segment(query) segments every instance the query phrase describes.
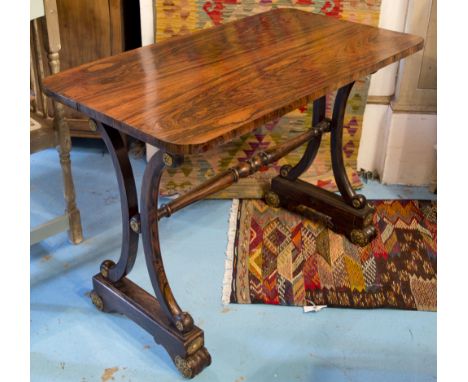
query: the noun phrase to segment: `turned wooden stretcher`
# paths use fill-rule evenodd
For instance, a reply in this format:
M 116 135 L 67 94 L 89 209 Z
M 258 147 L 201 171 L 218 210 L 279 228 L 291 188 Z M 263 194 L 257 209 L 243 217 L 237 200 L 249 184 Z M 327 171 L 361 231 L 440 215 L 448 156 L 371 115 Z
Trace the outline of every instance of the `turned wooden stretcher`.
M 90 63 L 49 77 L 44 82 L 48 94 L 57 100 L 88 115 L 94 128 L 100 131 L 111 155 L 117 175 L 121 198 L 123 233 L 121 254 L 117 264 L 108 259 L 101 264 L 100 272 L 93 277 L 92 301 L 100 310 L 125 314 L 150 333 L 168 352 L 184 376 L 193 377 L 212 361 L 204 345 L 203 331 L 195 326 L 191 315 L 180 308 L 172 293 L 164 269 L 159 242 L 158 222 L 188 205 L 222 189 L 272 163 L 303 144 L 308 144 L 304 156 L 294 167 L 285 166 L 271 184 L 271 190 L 264 196 L 268 204 L 324 218 L 332 229 L 345 234 L 356 244 L 366 245 L 376 232 L 372 224 L 373 208 L 364 197 L 354 192 L 344 170 L 342 144 L 343 119 L 347 100 L 354 81 L 423 48 L 423 40 L 419 37 L 329 18 L 292 9 L 276 9 L 221 26 L 201 31 Z M 159 182 L 164 168 L 180 166 L 187 155 L 209 150 L 309 102 L 314 101 L 313 125 L 310 129 L 273 150 L 258 153 L 249 160 L 211 179 L 170 203 L 158 206 Z M 329 132 L 331 136 L 332 167 L 341 196 L 323 190 L 297 179 L 314 161 L 323 134 Z M 119 130 L 160 148 L 148 164 L 142 181 L 140 207 L 131 166 Z M 140 233 L 142 237 L 148 270 L 156 298 L 125 277 L 133 267 Z M 331 120 L 325 118 L 325 94 L 338 88 Z

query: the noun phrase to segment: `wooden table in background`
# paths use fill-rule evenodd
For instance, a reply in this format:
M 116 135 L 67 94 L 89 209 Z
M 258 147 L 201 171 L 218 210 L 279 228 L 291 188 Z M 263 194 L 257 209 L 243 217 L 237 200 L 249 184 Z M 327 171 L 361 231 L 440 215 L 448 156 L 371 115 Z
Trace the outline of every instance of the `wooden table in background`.
M 43 82 L 50 96 L 92 118 L 107 144 L 115 166 L 121 194 L 123 237 L 121 254 L 117 264 L 108 259 L 102 263 L 100 273 L 93 277 L 93 301 L 100 310 L 124 313 L 151 333 L 157 342 L 164 346 L 180 371 L 187 377 L 193 377 L 212 361 L 204 345 L 203 331 L 195 326 L 191 315 L 180 308 L 171 291 L 164 269 L 159 242 L 158 221 L 184 207 L 230 185 L 238 180 L 277 160 L 302 144 L 308 144 L 303 157 L 295 167 L 284 166 L 279 176 L 272 180 L 271 190 L 265 195 L 266 202 L 275 207 L 282 207 L 325 220 L 330 227 L 345 234 L 356 244 L 366 245 L 376 232 L 372 224 L 373 208 L 364 197 L 354 192 L 344 170 L 342 144 L 343 119 L 348 95 L 355 81 L 423 48 L 423 40 L 419 37 L 343 21 L 292 9 L 276 9 L 271 11 L 80 66 L 48 78 Z M 159 181 L 164 168 L 182 165 L 185 156 L 209 150 L 309 102 L 314 100 L 314 117 L 311 129 L 296 136 L 276 149 L 258 153 L 249 160 L 213 178 L 166 205 L 158 206 Z M 299 176 L 310 166 L 319 148 L 322 134 L 331 133 L 331 153 L 334 176 L 342 197 L 298 180 Z M 139 207 L 131 166 L 118 131 L 128 134 L 160 149 L 147 166 L 143 180 Z M 142 237 L 149 274 L 156 299 L 126 277 L 134 264 L 140 232 Z M 325 118 L 325 94 L 338 89 L 331 120 Z

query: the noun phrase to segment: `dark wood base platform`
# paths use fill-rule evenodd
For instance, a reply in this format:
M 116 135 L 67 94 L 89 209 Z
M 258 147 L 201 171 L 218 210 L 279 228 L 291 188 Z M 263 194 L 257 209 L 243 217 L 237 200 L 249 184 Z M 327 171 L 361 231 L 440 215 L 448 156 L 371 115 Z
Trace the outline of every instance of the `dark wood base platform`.
M 131 319 L 154 337 L 156 342 L 165 348 L 179 370 L 185 377 L 191 378 L 200 373 L 203 369 L 211 364 L 211 357 L 204 345 L 204 332 L 195 325 L 189 332 L 182 333 L 174 327 L 164 313 L 157 299 L 125 277 L 114 284 L 99 274 L 93 276 L 93 290 L 91 294 L 91 299 L 96 308 L 107 313 L 120 313 Z
M 265 199 L 268 204 L 274 207 L 282 207 L 294 212 L 301 214 L 313 220 L 321 220 L 331 229 L 336 232 L 344 234 L 349 238 L 352 243 L 362 246 L 366 245 L 375 237 L 376 233 L 375 227 L 372 225 L 375 209 L 368 201 L 363 208 L 357 209 L 345 203 L 340 196 L 300 180 L 291 180 L 278 176 L 273 179 L 271 185 L 271 191 L 266 195 Z

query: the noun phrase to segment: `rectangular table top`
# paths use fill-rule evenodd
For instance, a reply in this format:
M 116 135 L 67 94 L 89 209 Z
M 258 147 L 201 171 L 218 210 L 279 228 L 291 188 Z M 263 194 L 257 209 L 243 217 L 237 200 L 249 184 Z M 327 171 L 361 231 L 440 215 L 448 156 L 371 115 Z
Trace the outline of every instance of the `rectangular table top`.
M 395 32 L 292 9 L 282 8 L 259 14 L 236 21 L 116 55 L 61 72 L 43 80 L 48 94 L 67 105 L 117 129 L 172 153 L 186 154 L 206 151 L 212 146 L 224 143 L 344 85 L 365 76 L 423 48 L 423 39 L 417 36 Z

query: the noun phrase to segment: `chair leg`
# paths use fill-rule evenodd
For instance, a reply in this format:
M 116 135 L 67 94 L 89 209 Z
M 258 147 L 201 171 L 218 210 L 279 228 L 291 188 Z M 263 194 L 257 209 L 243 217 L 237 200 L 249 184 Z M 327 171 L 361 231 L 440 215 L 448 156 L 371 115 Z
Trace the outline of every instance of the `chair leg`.
M 53 101 L 54 109 L 54 124 L 56 135 L 57 145 L 62 171 L 64 186 L 64 194 L 66 205 L 66 211 L 69 221 L 69 239 L 74 244 L 78 244 L 83 241 L 80 213 L 76 205 L 76 201 L 75 190 L 73 182 L 70 157 L 71 141 L 69 129 L 64 119 L 64 105 Z M 60 42 L 58 28 L 58 19 L 56 5 L 55 1 L 50 1 L 45 4 L 46 8 L 47 42 L 46 49 L 47 49 L 49 69 L 52 74 L 58 73 L 60 69 L 60 62 L 59 58 Z
M 61 104 L 55 103 L 55 121 L 54 121 L 57 137 L 57 148 L 59 155 L 62 172 L 64 188 L 64 196 L 66 204 L 66 212 L 69 222 L 69 240 L 74 244 L 82 243 L 83 239 L 80 212 L 77 207 L 76 202 L 75 190 L 72 175 L 70 155 L 71 145 L 71 140 L 69 130 L 67 125 L 63 118 L 64 109 Z

